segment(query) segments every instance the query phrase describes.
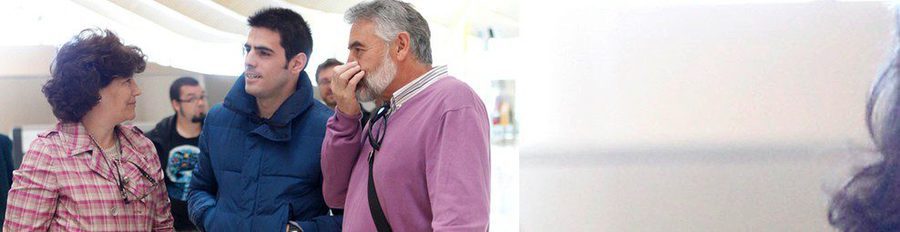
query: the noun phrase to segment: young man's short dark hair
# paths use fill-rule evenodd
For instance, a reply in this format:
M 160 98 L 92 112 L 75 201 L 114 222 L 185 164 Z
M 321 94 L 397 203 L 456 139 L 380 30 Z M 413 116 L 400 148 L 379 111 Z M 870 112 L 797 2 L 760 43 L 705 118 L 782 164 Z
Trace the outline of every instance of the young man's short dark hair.
M 252 27 L 260 27 L 269 29 L 279 33 L 281 41 L 281 45 L 285 50 L 286 60 L 290 60 L 295 56 L 301 52 L 305 53 L 307 57 L 311 57 L 312 47 L 312 39 L 310 30 L 306 21 L 298 14 L 290 9 L 280 8 L 264 8 L 248 18 L 248 24 Z
M 181 93 L 180 91 L 182 86 L 199 86 L 199 82 L 194 78 L 192 77 L 188 77 L 184 76 L 186 77 L 181 77 L 175 80 L 171 85 L 169 91 L 170 100 L 176 100 L 181 101 L 180 97 Z
M 327 68 L 330 68 L 339 65 L 343 65 L 344 63 L 333 58 L 330 58 L 318 66 L 316 71 L 315 78 L 317 85 L 319 82 L 319 73 L 323 70 Z

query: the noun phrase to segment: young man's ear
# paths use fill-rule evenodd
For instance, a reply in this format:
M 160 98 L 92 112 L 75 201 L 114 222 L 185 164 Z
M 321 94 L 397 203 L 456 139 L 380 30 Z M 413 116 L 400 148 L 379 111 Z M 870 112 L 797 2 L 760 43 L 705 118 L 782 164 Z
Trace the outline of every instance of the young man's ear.
M 398 61 L 403 61 L 408 58 L 411 54 L 410 45 L 410 36 L 408 32 L 399 32 L 395 40 L 390 52 L 395 56 Z
M 288 67 L 292 73 L 299 73 L 302 71 L 306 64 L 308 60 L 308 58 L 306 54 L 301 52 L 294 56 L 289 63 L 289 67 Z

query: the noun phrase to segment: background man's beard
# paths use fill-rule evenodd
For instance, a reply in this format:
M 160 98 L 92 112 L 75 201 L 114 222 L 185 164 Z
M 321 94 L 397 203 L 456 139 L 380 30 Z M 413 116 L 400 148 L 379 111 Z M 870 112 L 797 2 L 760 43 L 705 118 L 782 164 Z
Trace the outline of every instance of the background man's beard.
M 195 116 L 191 118 L 191 122 L 194 123 L 202 123 L 204 120 L 206 115 L 204 114 L 206 113 L 201 113 L 199 116 Z
M 392 81 L 395 77 L 396 73 L 396 68 L 393 62 L 390 60 L 389 53 L 385 53 L 385 56 L 381 64 L 375 72 L 365 78 L 363 83 L 366 88 L 364 89 L 357 88 L 357 100 L 361 102 L 366 102 L 371 101 L 382 94 L 382 93 Z
M 190 122 L 193 123 L 201 123 L 204 121 L 206 114 L 204 113 L 200 113 L 200 115 L 190 117 Z M 182 111 L 180 110 L 176 112 L 181 116 L 178 117 L 184 116 L 186 117 L 187 115 Z

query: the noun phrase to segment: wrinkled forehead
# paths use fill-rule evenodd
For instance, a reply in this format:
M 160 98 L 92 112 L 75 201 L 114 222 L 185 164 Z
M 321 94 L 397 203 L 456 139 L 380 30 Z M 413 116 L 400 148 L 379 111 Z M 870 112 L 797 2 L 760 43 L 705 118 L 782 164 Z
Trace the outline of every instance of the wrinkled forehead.
M 348 42 L 348 49 L 358 45 L 368 46 L 372 46 L 377 43 L 383 43 L 383 41 L 376 33 L 376 24 L 372 21 L 364 19 L 359 19 L 353 23 L 351 27 L 350 38 Z

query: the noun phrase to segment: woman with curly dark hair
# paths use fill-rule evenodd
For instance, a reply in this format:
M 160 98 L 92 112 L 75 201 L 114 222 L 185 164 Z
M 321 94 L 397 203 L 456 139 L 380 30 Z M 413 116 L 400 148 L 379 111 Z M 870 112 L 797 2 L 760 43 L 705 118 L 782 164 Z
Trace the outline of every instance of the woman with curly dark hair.
M 4 231 L 152 231 L 173 231 L 173 226 L 165 186 L 161 184 L 163 176 L 154 146 L 136 127 L 119 124 L 134 118 L 136 98 L 141 93 L 132 76 L 143 71 L 146 64 L 145 57 L 138 47 L 123 45 L 115 34 L 107 30 L 89 29 L 81 32 L 59 49 L 51 70 L 51 78 L 43 87 L 43 91 L 59 121 L 55 128 L 42 133 L 33 141 L 20 166 L 13 174 L 13 183 L 9 194 Z
M 888 65 L 875 82 L 869 94 L 866 109 L 866 121 L 869 133 L 880 156 L 878 161 L 863 168 L 853 176 L 847 184 L 838 192 L 832 198 L 828 213 L 829 223 L 841 231 L 854 232 L 879 231 L 900 231 L 900 48 L 894 50 L 893 57 Z M 900 39 L 900 27 L 898 27 L 897 36 Z

